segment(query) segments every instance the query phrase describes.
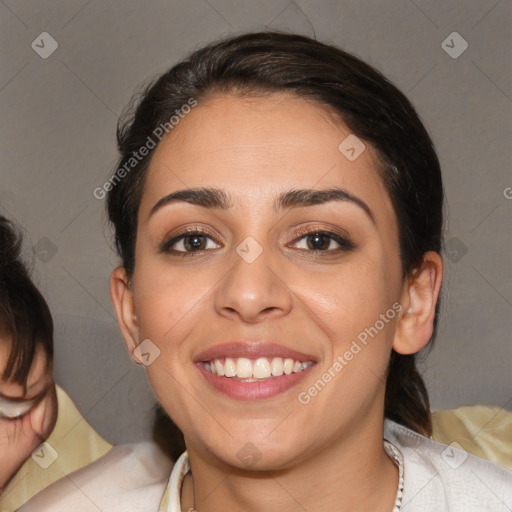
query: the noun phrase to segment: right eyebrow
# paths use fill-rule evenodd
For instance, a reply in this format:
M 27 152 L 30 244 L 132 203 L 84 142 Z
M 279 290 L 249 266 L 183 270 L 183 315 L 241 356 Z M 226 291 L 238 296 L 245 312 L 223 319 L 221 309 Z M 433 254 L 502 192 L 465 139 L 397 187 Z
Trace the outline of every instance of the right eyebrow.
M 224 209 L 228 209 L 232 206 L 229 197 L 223 190 L 215 188 L 195 188 L 193 189 L 189 189 L 179 190 L 162 197 L 152 208 L 149 215 L 151 217 L 156 211 L 169 204 L 176 202 L 187 202 L 191 204 L 208 208 Z

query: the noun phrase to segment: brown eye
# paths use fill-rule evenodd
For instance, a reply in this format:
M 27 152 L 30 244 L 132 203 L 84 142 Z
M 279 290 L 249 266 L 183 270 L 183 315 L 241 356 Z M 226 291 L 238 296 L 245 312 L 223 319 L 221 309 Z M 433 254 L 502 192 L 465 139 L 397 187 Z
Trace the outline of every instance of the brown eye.
M 179 253 L 184 254 L 219 248 L 221 246 L 214 242 L 210 235 L 204 232 L 197 230 L 193 231 L 188 231 L 179 235 L 164 243 L 161 249 L 162 252 L 173 253 Z
M 333 239 L 327 235 L 322 233 L 316 233 L 306 237 L 307 245 L 310 250 L 325 250 L 329 249 L 330 244 Z
M 206 249 L 207 243 L 207 238 L 203 235 L 191 235 L 183 238 L 183 243 L 185 250 L 189 251 L 202 250 Z
M 293 245 L 297 248 L 303 250 L 330 253 L 341 251 L 348 251 L 354 249 L 355 245 L 348 239 L 338 234 L 333 232 L 315 229 L 299 233 L 301 236 L 294 241 Z

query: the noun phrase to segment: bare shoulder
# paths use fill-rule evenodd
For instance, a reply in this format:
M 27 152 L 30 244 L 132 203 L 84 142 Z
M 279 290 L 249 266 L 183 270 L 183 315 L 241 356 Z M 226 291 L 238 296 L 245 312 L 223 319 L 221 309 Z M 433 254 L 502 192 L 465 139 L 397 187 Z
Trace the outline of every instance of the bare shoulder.
M 18 511 L 23 512 L 67 512 L 71 511 L 84 512 L 103 510 L 114 511 L 152 511 L 157 510 L 165 490 L 166 485 L 174 463 L 152 442 L 115 446 L 107 454 L 90 464 L 62 478 L 35 496 Z

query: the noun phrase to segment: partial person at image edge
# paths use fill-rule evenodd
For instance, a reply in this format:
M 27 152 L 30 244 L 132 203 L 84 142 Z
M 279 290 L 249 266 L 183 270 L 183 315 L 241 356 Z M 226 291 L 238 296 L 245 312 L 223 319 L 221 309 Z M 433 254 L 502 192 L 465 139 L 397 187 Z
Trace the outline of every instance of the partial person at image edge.
M 45 300 L 30 278 L 27 268 L 22 259 L 22 237 L 15 225 L 4 217 L 0 216 L 0 455 L 0 512 L 13 512 L 44 488 L 62 477 L 104 455 L 111 446 L 98 435 L 83 419 L 71 400 L 53 380 L 53 323 L 51 313 Z

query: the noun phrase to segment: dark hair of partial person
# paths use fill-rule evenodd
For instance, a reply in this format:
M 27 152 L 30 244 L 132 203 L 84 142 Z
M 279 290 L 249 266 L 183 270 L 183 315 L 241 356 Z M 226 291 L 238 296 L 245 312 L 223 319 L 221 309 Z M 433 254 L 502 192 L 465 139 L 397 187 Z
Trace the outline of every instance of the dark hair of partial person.
M 219 95 L 262 96 L 273 93 L 287 92 L 317 104 L 335 116 L 349 128 L 351 132 L 374 148 L 380 161 L 378 170 L 392 202 L 398 221 L 400 253 L 404 280 L 419 268 L 426 251 L 441 253 L 442 243 L 444 196 L 440 165 L 431 139 L 410 101 L 381 73 L 358 58 L 330 44 L 325 44 L 301 35 L 270 31 L 244 34 L 215 42 L 199 49 L 148 85 L 138 100 L 134 99 L 128 111 L 119 121 L 117 133 L 118 149 L 120 153 L 117 169 L 127 164 L 157 128 L 167 122 L 192 98 L 200 103 Z M 386 386 L 385 416 L 422 434 L 430 435 L 432 429 L 429 400 L 425 385 L 417 369 L 415 355 L 401 355 L 392 350 Z M 153 148 L 108 192 L 107 205 L 109 219 L 114 228 L 115 244 L 123 265 L 130 276 L 134 270 L 138 212 L 149 162 L 154 152 Z M 437 330 L 439 302 L 436 309 L 433 339 Z
M 47 355 L 47 364 L 51 364 L 53 357 L 53 323 L 50 311 L 44 298 L 32 281 L 26 266 L 21 258 L 22 237 L 15 225 L 4 217 L 0 215 L 0 337 L 10 343 L 11 350 L 2 376 L 4 380 L 12 380 L 26 387 L 29 373 L 34 358 L 36 346 L 40 343 Z

